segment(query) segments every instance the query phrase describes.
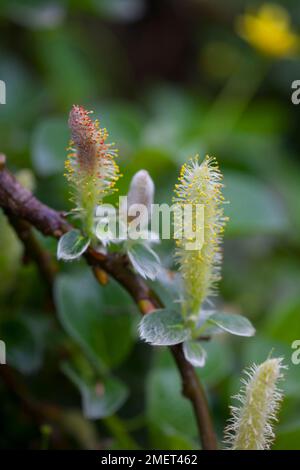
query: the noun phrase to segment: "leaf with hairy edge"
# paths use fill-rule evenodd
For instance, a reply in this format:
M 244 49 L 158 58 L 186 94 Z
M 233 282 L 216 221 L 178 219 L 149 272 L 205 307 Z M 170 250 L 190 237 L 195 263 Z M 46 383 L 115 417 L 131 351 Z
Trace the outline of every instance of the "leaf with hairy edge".
M 189 338 L 191 332 L 184 326 L 182 315 L 174 310 L 161 309 L 145 315 L 140 323 L 139 329 L 141 338 L 153 345 L 174 345 L 182 342 Z
M 255 330 L 250 321 L 246 318 L 240 315 L 236 314 L 231 314 L 227 313 L 217 312 L 210 316 L 208 322 L 218 326 L 220 328 L 232 334 L 240 336 L 245 336 L 249 337 L 255 335 Z
M 154 280 L 157 276 L 159 272 L 160 268 L 160 260 L 157 254 L 146 244 L 140 242 L 132 245 L 128 251 L 128 256 L 136 272 L 146 279 L 147 278 Z
M 62 236 L 59 240 L 57 250 L 57 258 L 65 260 L 73 260 L 78 258 L 85 252 L 89 245 L 90 241 L 88 238 L 83 236 L 79 230 L 75 229 L 68 232 Z
M 196 367 L 202 367 L 205 365 L 207 354 L 205 350 L 198 341 L 194 341 L 190 340 L 189 341 L 185 341 L 183 344 L 183 350 L 186 360 Z

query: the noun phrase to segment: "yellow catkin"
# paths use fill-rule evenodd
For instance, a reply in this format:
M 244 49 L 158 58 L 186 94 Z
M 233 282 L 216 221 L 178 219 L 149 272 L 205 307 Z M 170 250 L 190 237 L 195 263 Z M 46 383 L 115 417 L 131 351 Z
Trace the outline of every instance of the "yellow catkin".
M 274 439 L 273 425 L 276 420 L 276 416 L 283 396 L 277 387 L 278 380 L 282 378 L 282 358 L 272 358 L 267 360 L 259 366 L 253 366 L 250 370 L 246 371 L 246 379 L 242 380 L 243 386 L 240 394 L 235 397 L 242 405 L 239 407 L 231 407 L 232 413 L 231 421 L 226 430 L 226 441 L 232 450 L 268 450 Z
M 194 205 L 202 205 L 204 209 L 204 227 L 199 227 L 199 230 L 204 230 L 204 242 L 202 248 L 198 250 L 186 250 L 187 238 L 177 239 L 176 258 L 181 272 L 184 285 L 183 315 L 198 315 L 203 300 L 213 293 L 216 282 L 220 280 L 220 266 L 222 258 L 221 247 L 222 236 L 226 219 L 223 214 L 223 207 L 224 199 L 222 195 L 222 175 L 215 159 L 207 156 L 201 164 L 198 160 L 198 155 L 183 166 L 180 173 L 179 182 L 175 187 L 175 203 L 178 208 L 182 208 L 187 204 Z M 193 210 L 192 224 L 194 229 L 196 215 Z

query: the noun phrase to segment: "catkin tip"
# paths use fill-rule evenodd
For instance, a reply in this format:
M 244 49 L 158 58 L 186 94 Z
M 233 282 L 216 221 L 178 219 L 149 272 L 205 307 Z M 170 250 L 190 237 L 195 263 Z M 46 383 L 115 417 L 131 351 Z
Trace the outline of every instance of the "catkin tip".
M 236 450 L 268 450 L 273 442 L 275 438 L 273 427 L 277 419 L 278 410 L 283 397 L 281 391 L 278 387 L 278 381 L 283 378 L 283 369 L 285 369 L 282 358 L 272 358 L 267 360 L 259 366 L 254 365 L 250 369 L 245 371 L 246 378 L 242 379 L 243 386 L 239 394 L 235 398 L 239 401 L 240 406 L 231 408 L 232 417 L 225 431 L 225 442 L 229 449 Z

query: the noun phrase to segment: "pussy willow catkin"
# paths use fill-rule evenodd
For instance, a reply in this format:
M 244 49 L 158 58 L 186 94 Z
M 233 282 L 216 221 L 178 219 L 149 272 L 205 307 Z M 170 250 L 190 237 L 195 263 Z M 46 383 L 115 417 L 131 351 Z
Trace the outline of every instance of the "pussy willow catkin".
M 94 212 L 96 205 L 101 204 L 103 197 L 111 193 L 119 176 L 119 169 L 115 161 L 117 151 L 112 144 L 106 142 L 108 135 L 107 130 L 100 128 L 98 120 L 93 121 L 89 116 L 91 112 L 86 111 L 83 107 L 74 105 L 70 113 L 69 120 L 69 125 L 71 132 L 71 139 L 69 148 L 70 152 L 65 163 L 66 173 L 65 175 L 72 186 L 72 199 L 83 222 L 83 229 L 88 233 L 86 234 L 92 237 Z
M 144 205 L 150 215 L 154 198 L 154 193 L 155 189 L 153 181 L 149 174 L 146 170 L 140 170 L 134 175 L 131 181 L 129 191 L 127 195 L 128 199 L 127 203 L 129 209 L 132 204 L 140 204 Z
M 282 395 L 277 386 L 278 381 L 282 376 L 282 371 L 283 367 L 281 358 L 273 358 L 267 360 L 259 366 L 254 366 L 246 372 L 247 379 L 242 380 L 243 387 L 239 395 L 235 397 L 242 405 L 239 407 L 232 407 L 232 416 L 231 421 L 226 430 L 226 441 L 232 450 L 268 450 L 274 439 L 273 425 L 276 420 L 276 416 L 282 399 Z
M 194 207 L 198 205 L 203 206 L 204 214 L 203 227 L 196 227 L 196 212 L 192 212 L 191 224 L 193 231 L 204 230 L 204 243 L 200 249 L 186 250 L 186 243 L 192 240 L 184 236 L 177 240 L 176 257 L 182 275 L 184 286 L 183 313 L 187 315 L 197 315 L 204 299 L 214 292 L 215 284 L 220 278 L 220 268 L 222 257 L 221 248 L 222 236 L 226 219 L 223 213 L 223 207 L 224 199 L 222 195 L 222 175 L 215 159 L 207 156 L 200 164 L 197 156 L 182 166 L 179 182 L 175 187 L 176 196 L 174 200 L 177 207 L 183 209 L 186 204 Z

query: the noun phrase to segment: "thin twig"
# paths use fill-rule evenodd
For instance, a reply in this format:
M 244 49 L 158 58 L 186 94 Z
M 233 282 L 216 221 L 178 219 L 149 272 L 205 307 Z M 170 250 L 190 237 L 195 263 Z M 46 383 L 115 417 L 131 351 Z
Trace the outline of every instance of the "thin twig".
M 8 213 L 7 215 L 10 223 L 15 230 L 18 237 L 23 244 L 26 252 L 24 253 L 26 261 L 31 260 L 35 262 L 48 288 L 50 296 L 52 297 L 52 288 L 57 270 L 57 266 L 53 259 L 48 251 L 44 249 L 35 236 L 29 223 L 16 217 Z
M 73 227 L 65 219 L 62 214 L 43 204 L 21 185 L 5 167 L 5 157 L 0 154 L 0 205 L 9 217 L 20 219 L 29 223 L 45 235 L 52 236 L 58 238 Z M 93 269 L 94 273 L 100 268 L 117 280 L 129 293 L 139 307 L 142 314 L 146 314 L 162 306 L 160 301 L 140 276 L 133 272 L 126 256 L 117 254 L 101 254 L 89 248 L 85 255 L 86 260 Z M 204 391 L 193 366 L 184 357 L 181 344 L 170 348 L 181 376 L 182 382 L 183 395 L 190 400 L 193 406 L 196 418 L 203 449 L 213 450 L 217 448 L 217 443 Z M 95 276 L 100 283 L 99 276 Z
M 70 445 L 75 439 L 81 447 L 88 449 L 94 449 L 99 447 L 98 440 L 98 436 L 96 431 L 94 431 L 95 436 L 87 435 L 81 429 L 80 422 L 76 421 L 76 411 L 71 409 L 66 411 L 58 405 L 38 400 L 35 396 L 33 396 L 19 373 L 13 369 L 8 365 L 1 365 L 0 370 L 0 378 L 8 389 L 13 399 L 20 403 L 24 414 L 29 417 L 32 422 L 42 430 L 42 426 L 49 425 L 52 431 L 51 436 L 51 440 L 55 446 L 63 449 Z M 74 418 L 72 419 L 73 415 L 75 418 L 76 427 L 74 427 Z
M 41 403 L 32 397 L 24 382 L 21 381 L 17 373 L 8 365 L 1 365 L 0 372 L 0 376 L 9 389 L 12 393 L 14 397 L 21 401 L 24 412 L 32 418 L 37 425 L 41 425 L 48 421 L 55 423 L 61 420 L 61 411 L 59 407 L 51 404 Z

